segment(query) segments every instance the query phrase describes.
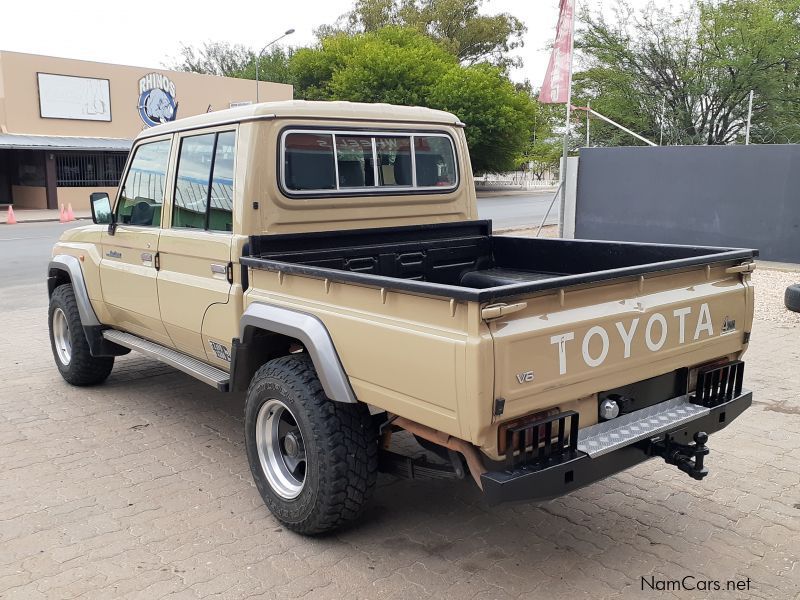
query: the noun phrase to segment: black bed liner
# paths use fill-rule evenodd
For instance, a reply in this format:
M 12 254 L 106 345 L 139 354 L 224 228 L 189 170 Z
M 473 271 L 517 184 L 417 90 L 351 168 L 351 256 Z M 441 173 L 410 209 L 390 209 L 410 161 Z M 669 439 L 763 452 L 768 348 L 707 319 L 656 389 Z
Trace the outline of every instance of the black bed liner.
M 295 274 L 468 301 L 486 302 L 511 299 L 545 290 L 724 262 L 741 262 L 758 256 L 757 250 L 641 243 L 492 236 L 490 220 L 451 223 L 308 233 L 250 236 L 249 255 L 241 257 L 241 263 L 251 268 Z

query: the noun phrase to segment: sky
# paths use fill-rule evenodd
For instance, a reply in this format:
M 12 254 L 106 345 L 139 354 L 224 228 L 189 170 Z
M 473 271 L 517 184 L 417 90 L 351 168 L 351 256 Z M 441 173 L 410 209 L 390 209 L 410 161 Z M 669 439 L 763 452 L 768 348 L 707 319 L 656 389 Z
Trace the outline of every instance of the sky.
M 230 0 L 226 3 L 208 1 L 144 3 L 127 0 L 80 0 L 73 2 L 58 0 L 30 0 L 21 2 L 3 2 L 0 50 L 23 52 L 146 67 L 163 68 L 175 60 L 181 43 L 196 45 L 208 40 L 229 42 L 259 48 L 291 27 L 296 32 L 284 40 L 292 45 L 308 45 L 314 42 L 313 30 L 320 25 L 332 23 L 352 6 L 352 0 L 300 0 L 277 2 L 273 0 Z M 508 12 L 520 18 L 528 27 L 524 48 L 518 52 L 525 66 L 511 74 L 516 81 L 528 79 L 537 87 L 541 84 L 549 57 L 547 45 L 554 39 L 559 0 L 486 0 L 483 9 L 486 13 Z M 601 10 L 610 8 L 615 0 L 579 0 Z M 629 0 L 633 6 L 644 6 L 650 0 Z

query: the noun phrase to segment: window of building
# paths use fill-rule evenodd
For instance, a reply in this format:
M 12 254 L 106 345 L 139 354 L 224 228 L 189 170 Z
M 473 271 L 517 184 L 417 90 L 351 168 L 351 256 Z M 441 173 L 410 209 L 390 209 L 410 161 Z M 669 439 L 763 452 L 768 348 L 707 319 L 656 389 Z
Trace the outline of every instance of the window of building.
M 121 189 L 120 198 L 117 208 L 117 219 L 120 223 L 143 226 L 160 226 L 161 209 L 164 198 L 165 183 L 170 151 L 170 139 L 143 144 L 137 147 L 124 183 Z
M 444 191 L 455 188 L 458 182 L 454 144 L 447 134 L 368 133 L 336 131 L 309 131 L 297 130 L 284 132 L 282 139 L 282 185 L 288 192 L 303 195 L 324 194 L 328 191 L 352 193 L 379 193 L 376 188 L 387 191 L 396 188 L 400 191 L 429 190 Z
M 95 153 L 73 152 L 63 152 L 55 154 L 56 167 L 57 187 L 116 187 L 119 183 L 127 155 L 123 152 L 101 152 Z
M 45 153 L 39 151 L 17 150 L 12 152 L 12 156 L 17 160 L 11 162 L 16 162 L 16 171 L 12 174 L 12 185 L 29 186 L 37 186 L 41 187 L 45 186 Z
M 177 228 L 208 229 L 214 231 L 232 231 L 233 169 L 235 142 L 235 132 L 212 133 L 182 138 L 176 178 L 172 226 Z

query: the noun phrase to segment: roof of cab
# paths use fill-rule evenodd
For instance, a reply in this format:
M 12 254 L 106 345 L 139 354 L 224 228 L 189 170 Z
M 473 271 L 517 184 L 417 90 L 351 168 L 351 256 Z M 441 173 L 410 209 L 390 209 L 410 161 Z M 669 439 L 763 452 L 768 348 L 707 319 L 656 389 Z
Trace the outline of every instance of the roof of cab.
M 428 108 L 403 106 L 380 103 L 360 103 L 341 101 L 314 101 L 292 100 L 247 105 L 198 115 L 155 126 L 140 133 L 138 137 L 150 137 L 180 131 L 255 120 L 287 118 L 386 121 L 417 123 L 433 123 L 463 126 L 462 122 L 453 114 Z

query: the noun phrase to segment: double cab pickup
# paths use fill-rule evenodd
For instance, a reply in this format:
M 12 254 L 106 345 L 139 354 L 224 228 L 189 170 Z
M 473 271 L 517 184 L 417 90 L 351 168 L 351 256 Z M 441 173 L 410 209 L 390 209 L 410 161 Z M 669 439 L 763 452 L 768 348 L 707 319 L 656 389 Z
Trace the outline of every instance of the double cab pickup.
M 752 402 L 743 384 L 744 363 L 753 317 L 753 250 L 493 235 L 490 221 L 479 220 L 463 122 L 452 114 L 423 108 L 348 103 L 292 101 L 245 106 L 176 121 L 143 131 L 134 142 L 116 197 L 97 192 L 90 198 L 94 224 L 66 231 L 54 248 L 48 272 L 50 338 L 56 366 L 67 383 L 82 386 L 100 384 L 111 374 L 115 358 L 132 350 L 168 364 L 224 392 L 244 392 L 246 449 L 255 483 L 268 508 L 285 526 L 307 535 L 329 531 L 359 518 L 373 493 L 379 470 L 414 478 L 473 479 L 489 503 L 554 498 L 650 459 L 664 460 L 699 481 L 707 474 L 708 437 L 736 419 Z M 398 437 L 417 439 L 421 452 L 401 452 Z

